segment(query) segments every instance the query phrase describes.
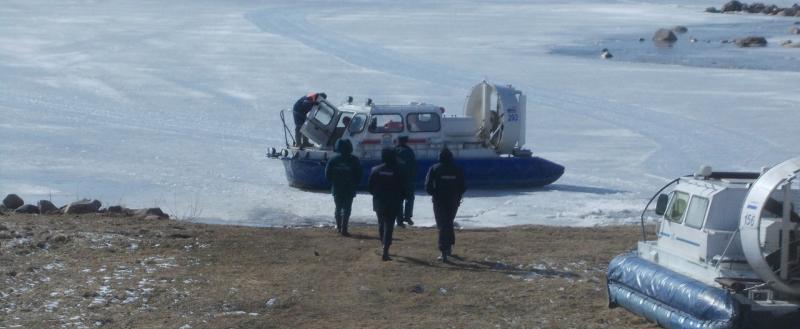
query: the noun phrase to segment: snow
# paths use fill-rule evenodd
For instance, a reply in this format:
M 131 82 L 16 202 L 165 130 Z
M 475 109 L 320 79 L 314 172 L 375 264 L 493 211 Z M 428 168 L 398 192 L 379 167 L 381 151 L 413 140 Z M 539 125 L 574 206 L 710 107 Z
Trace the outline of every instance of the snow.
M 310 90 L 325 91 L 332 100 L 373 98 L 378 103 L 428 102 L 445 106 L 451 113 L 460 111 L 468 89 L 484 78 L 496 83 L 510 83 L 529 94 L 527 141 L 535 154 L 567 166 L 565 176 L 546 188 L 518 190 L 470 190 L 459 212 L 460 227 L 491 227 L 524 224 L 587 226 L 636 222 L 645 200 L 665 182 L 705 164 L 724 170 L 755 170 L 800 154 L 798 141 L 798 51 L 778 47 L 778 41 L 792 38 L 784 32 L 797 19 L 752 15 L 703 14 L 704 7 L 721 5 L 723 1 L 572 0 L 568 1 L 352 1 L 332 3 L 312 1 L 279 2 L 183 1 L 82 1 L 8 0 L 0 10 L 0 176 L 0 193 L 18 193 L 30 203 L 46 198 L 60 204 L 87 197 L 130 207 L 160 206 L 177 218 L 204 222 L 264 226 L 331 224 L 333 203 L 330 195 L 288 188 L 281 163 L 264 157 L 265 148 L 283 144 L 277 112 Z M 684 25 L 690 29 L 673 49 L 655 49 L 648 39 L 657 28 Z M 771 43 L 767 49 L 737 49 L 719 42 L 757 32 L 765 35 Z M 355 200 L 352 222 L 375 223 L 368 194 L 360 194 Z M 417 194 L 414 220 L 420 225 L 434 225 L 429 197 Z M 610 48 L 615 60 L 599 59 L 601 48 Z M 693 46 L 686 43 L 690 35 L 701 40 Z

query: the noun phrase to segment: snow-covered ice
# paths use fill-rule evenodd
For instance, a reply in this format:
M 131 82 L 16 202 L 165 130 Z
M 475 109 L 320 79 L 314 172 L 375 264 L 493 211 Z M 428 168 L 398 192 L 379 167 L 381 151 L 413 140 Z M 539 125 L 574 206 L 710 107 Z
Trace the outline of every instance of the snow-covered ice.
M 798 50 L 776 46 L 795 19 L 752 15 L 705 14 L 704 7 L 721 5 L 724 1 L 573 0 L 569 1 L 297 1 L 87 1 L 8 0 L 0 9 L 0 176 L 0 193 L 17 193 L 30 202 L 46 198 L 61 204 L 85 197 L 136 207 L 160 206 L 175 216 L 199 221 L 257 225 L 315 225 L 332 222 L 332 199 L 326 194 L 288 188 L 280 162 L 264 158 L 265 148 L 284 144 L 277 112 L 310 90 L 325 91 L 332 100 L 373 98 L 378 103 L 428 102 L 444 106 L 452 113 L 461 110 L 468 88 L 482 79 L 512 84 L 529 94 L 528 142 L 535 154 L 567 166 L 566 174 L 556 184 L 536 190 L 470 190 L 457 218 L 462 227 L 532 224 L 587 226 L 633 222 L 650 194 L 674 176 L 689 173 L 704 163 L 725 170 L 756 170 L 800 153 L 798 138 Z M 679 41 L 685 43 L 690 35 L 701 40 L 741 37 L 754 31 L 764 33 L 771 43 L 767 49 L 738 49 L 723 45 L 653 50 L 649 38 L 656 29 L 681 24 L 690 29 Z M 359 194 L 354 205 L 353 222 L 375 222 L 368 194 Z M 433 225 L 430 198 L 418 194 L 415 221 L 422 225 Z M 599 59 L 601 49 L 620 50 L 613 61 Z

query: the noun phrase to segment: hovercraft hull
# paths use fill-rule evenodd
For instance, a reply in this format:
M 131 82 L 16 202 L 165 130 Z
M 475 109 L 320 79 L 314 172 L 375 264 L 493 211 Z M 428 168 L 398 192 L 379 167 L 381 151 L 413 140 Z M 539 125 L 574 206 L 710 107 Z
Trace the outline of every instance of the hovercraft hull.
M 463 170 L 469 187 L 482 187 L 486 188 L 499 187 L 538 187 L 548 185 L 554 182 L 564 174 L 564 167 L 548 160 L 537 157 L 497 157 L 493 158 L 459 159 L 455 161 Z M 295 157 L 282 158 L 289 185 L 298 188 L 313 190 L 320 190 L 327 189 L 331 186 L 324 176 L 325 161 Z M 437 162 L 432 159 L 428 160 L 424 159 L 417 161 L 417 172 L 415 180 L 417 187 L 422 187 L 426 173 L 431 166 Z M 371 168 L 379 164 L 378 160 L 365 160 L 360 163 L 364 172 L 360 186 L 363 190 L 366 186 L 367 180 Z

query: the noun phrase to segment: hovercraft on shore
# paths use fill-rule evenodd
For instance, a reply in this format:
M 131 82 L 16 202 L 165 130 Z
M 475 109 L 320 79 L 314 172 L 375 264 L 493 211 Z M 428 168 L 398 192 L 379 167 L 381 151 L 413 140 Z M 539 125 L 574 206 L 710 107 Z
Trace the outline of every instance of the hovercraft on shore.
M 375 105 L 370 99 L 363 105 L 354 104 L 352 98 L 338 107 L 320 98 L 309 113 L 301 131 L 310 141 L 312 145 L 298 145 L 293 139 L 293 132 L 286 124 L 283 110 L 281 116 L 285 131 L 285 148 L 279 151 L 274 148 L 269 149 L 268 156 L 282 161 L 289 185 L 299 188 L 317 190 L 329 188 L 329 184 L 323 175 L 326 162 L 334 155 L 333 146 L 339 138 L 349 139 L 354 147 L 353 154 L 360 158 L 364 174 L 361 184 L 362 188 L 366 186 L 366 181 L 371 168 L 380 163 L 380 153 L 383 148 L 394 147 L 399 136 L 408 136 L 408 145 L 414 150 L 417 160 L 416 183 L 421 186 L 428 168 L 435 163 L 440 150 L 445 147 L 451 150 L 457 163 L 463 168 L 469 187 L 536 187 L 551 184 L 563 175 L 564 167 L 548 160 L 533 156 L 531 151 L 525 148 L 526 95 L 510 86 L 491 85 L 485 81 L 473 87 L 466 103 L 464 116 L 447 116 L 443 107 L 422 103 L 413 103 L 406 105 Z
M 658 197 L 655 213 L 661 217 L 657 230 L 657 240 L 646 241 L 643 211 L 642 218 L 642 240 L 636 250 L 618 256 L 611 261 L 608 268 L 607 287 L 610 307 L 620 306 L 665 328 L 676 329 L 781 329 L 800 328 L 800 201 L 800 157 L 784 162 L 762 173 L 714 172 L 706 165 L 696 174 L 674 180 L 657 193 Z M 670 187 L 670 193 L 659 194 Z

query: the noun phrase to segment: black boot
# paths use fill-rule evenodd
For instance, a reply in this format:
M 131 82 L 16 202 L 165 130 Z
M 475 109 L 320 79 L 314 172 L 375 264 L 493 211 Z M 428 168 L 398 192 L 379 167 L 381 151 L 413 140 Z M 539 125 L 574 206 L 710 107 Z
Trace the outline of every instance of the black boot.
M 342 232 L 342 218 L 338 212 L 338 209 L 335 217 L 336 223 L 336 231 L 340 233 Z
M 443 250 L 440 257 L 439 257 L 442 263 L 448 263 L 448 252 L 444 251 Z
M 383 251 L 382 260 L 385 261 L 390 261 L 392 260 L 390 256 L 389 255 L 389 249 L 385 247 L 384 247 Z
M 340 228 L 341 235 L 344 236 L 349 237 L 350 235 L 348 231 L 348 228 L 349 218 L 345 217 L 343 217 L 341 223 L 342 223 Z
M 405 218 L 405 222 L 409 224 L 407 225 L 409 225 L 413 226 L 414 224 L 413 220 L 409 217 L 410 218 Z

